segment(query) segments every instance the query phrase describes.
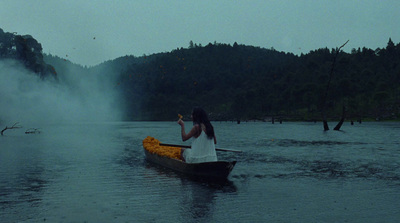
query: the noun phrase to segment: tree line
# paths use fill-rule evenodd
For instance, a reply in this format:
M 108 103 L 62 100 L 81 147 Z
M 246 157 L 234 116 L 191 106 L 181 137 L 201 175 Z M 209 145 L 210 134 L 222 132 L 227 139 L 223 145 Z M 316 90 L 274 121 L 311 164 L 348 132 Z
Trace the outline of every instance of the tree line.
M 364 48 L 352 49 L 349 54 L 337 48 L 333 49 L 324 48 L 313 50 L 306 54 L 296 55 L 275 50 L 240 44 L 209 43 L 205 46 L 195 44 L 191 41 L 188 48 L 178 48 L 169 52 L 138 56 L 123 56 L 89 68 L 78 65 L 56 56 L 42 54 L 41 45 L 32 37 L 6 33 L 0 30 L 0 59 L 15 59 L 20 61 L 27 67 L 42 77 L 51 75 L 57 78 L 63 78 L 71 71 L 75 73 L 97 75 L 105 80 L 114 80 L 112 84 L 120 94 L 125 110 L 125 120 L 174 120 L 179 112 L 189 118 L 191 110 L 194 106 L 201 106 L 209 113 L 212 120 L 265 120 L 271 117 L 292 120 L 321 120 L 321 110 L 326 108 L 326 114 L 329 120 L 340 120 L 344 107 L 347 119 L 398 119 L 400 114 L 400 46 L 389 39 L 386 47 L 375 49 Z M 335 58 L 335 65 L 330 79 L 331 68 Z M 103 78 L 111 75 L 111 79 Z M 330 88 L 326 91 L 328 83 Z
M 398 119 L 400 112 L 400 44 L 395 45 L 390 38 L 386 48 L 372 50 L 367 48 L 352 49 L 351 53 L 325 48 L 318 49 L 298 56 L 291 53 L 278 52 L 277 50 L 236 44 L 209 44 L 205 47 L 192 45 L 188 49 L 181 48 L 165 53 L 140 57 L 125 57 L 102 64 L 117 66 L 123 62 L 132 61 L 127 64 L 122 64 L 119 79 L 120 87 L 126 101 L 128 119 L 167 120 L 175 117 L 177 113 L 190 113 L 192 107 L 197 105 L 205 108 L 214 120 L 237 120 L 264 119 L 272 117 L 294 120 L 320 120 L 322 106 L 326 106 L 328 119 L 340 119 L 343 106 L 346 110 L 347 118 L 356 120 L 368 118 L 377 119 Z M 326 98 L 322 98 L 326 91 L 333 60 L 337 53 L 336 61 Z

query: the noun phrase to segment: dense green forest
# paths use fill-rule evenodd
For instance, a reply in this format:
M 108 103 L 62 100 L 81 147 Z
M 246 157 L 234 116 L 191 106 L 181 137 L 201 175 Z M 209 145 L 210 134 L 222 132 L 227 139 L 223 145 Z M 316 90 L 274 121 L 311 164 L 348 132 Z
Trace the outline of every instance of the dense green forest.
M 177 113 L 185 113 L 187 118 L 193 106 L 203 106 L 214 120 L 249 120 L 254 119 L 263 120 L 273 117 L 294 120 L 321 120 L 321 107 L 326 104 L 329 118 L 339 120 L 342 113 L 342 107 L 345 106 L 348 119 L 398 119 L 400 112 L 400 44 L 395 45 L 390 38 L 386 48 L 373 50 L 367 48 L 353 49 L 351 53 L 339 52 L 334 68 L 329 88 L 327 89 L 330 74 L 337 49 L 319 49 L 299 56 L 270 49 L 236 44 L 232 45 L 213 43 L 203 47 L 190 44 L 189 48 L 175 50 L 171 52 L 141 57 L 122 57 L 99 66 L 120 68 L 119 86 L 126 100 L 127 117 L 134 119 L 157 120 L 169 120 L 175 117 Z M 328 93 L 326 101 L 322 101 L 326 91 Z
M 72 73 L 82 75 L 97 75 L 98 79 L 106 81 L 114 90 L 119 92 L 126 120 L 174 120 L 179 112 L 188 118 L 193 106 L 202 106 L 210 115 L 212 120 L 267 120 L 273 117 L 288 120 L 320 120 L 322 107 L 326 106 L 327 115 L 330 120 L 339 120 L 342 114 L 342 107 L 346 107 L 346 116 L 348 120 L 367 119 L 391 120 L 400 118 L 400 44 L 395 45 L 390 38 L 386 47 L 375 49 L 364 48 L 352 49 L 350 53 L 326 48 L 317 49 L 306 54 L 296 55 L 279 51 L 234 43 L 233 45 L 213 42 L 205 46 L 190 43 L 188 48 L 181 48 L 168 52 L 139 56 L 125 56 L 91 67 L 85 67 L 72 63 L 65 59 L 50 55 L 42 55 L 40 44 L 30 36 L 17 36 L 1 31 L 0 59 L 8 58 L 20 60 L 27 67 L 42 77 L 51 75 L 62 80 L 68 80 L 67 76 Z M 333 64 L 333 72 L 330 76 Z

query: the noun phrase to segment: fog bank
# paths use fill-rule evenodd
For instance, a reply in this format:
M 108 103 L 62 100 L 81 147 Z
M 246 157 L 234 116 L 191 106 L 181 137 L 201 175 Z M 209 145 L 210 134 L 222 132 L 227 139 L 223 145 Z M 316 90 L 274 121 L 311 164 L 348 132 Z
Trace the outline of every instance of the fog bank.
M 51 80 L 41 80 L 38 75 L 27 70 L 23 65 L 16 61 L 12 60 L 2 60 L 0 63 L 0 125 L 11 125 L 17 121 L 22 125 L 33 123 L 44 123 L 55 124 L 73 122 L 92 122 L 119 121 L 122 116 L 122 111 L 119 96 L 116 90 L 112 75 L 109 77 L 100 77 L 94 74 L 87 74 L 68 72 L 59 77 L 59 81 Z

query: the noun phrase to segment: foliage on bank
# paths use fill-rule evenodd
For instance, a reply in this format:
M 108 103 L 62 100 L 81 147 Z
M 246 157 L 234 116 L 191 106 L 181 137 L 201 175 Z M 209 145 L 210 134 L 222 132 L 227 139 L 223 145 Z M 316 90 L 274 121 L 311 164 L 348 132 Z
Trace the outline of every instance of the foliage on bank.
M 39 75 L 43 79 L 49 77 L 57 78 L 57 74 L 54 67 L 44 62 L 42 51 L 42 47 L 40 43 L 30 35 L 18 35 L 17 33 L 13 33 L 5 32 L 0 28 L 0 61 L 8 59 L 16 60 L 20 62 L 29 70 Z
M 126 57 L 106 63 L 114 66 L 122 62 L 133 61 L 127 65 L 122 65 L 121 75 L 118 83 L 126 99 L 128 117 L 150 120 L 170 120 L 179 112 L 188 114 L 193 106 L 200 105 L 210 112 L 211 118 L 219 120 L 240 119 L 264 119 L 268 117 L 281 117 L 294 120 L 317 120 L 321 118 L 322 95 L 326 92 L 329 75 L 336 49 L 318 49 L 299 56 L 270 49 L 235 44 L 233 45 L 212 43 L 203 47 L 198 46 L 186 49 L 180 48 L 171 52 L 137 58 L 133 57 Z M 354 119 L 364 118 L 395 119 L 400 116 L 400 44 L 395 45 L 390 38 L 386 48 L 373 50 L 366 48 L 353 49 L 351 53 L 339 52 L 327 99 L 329 119 L 340 119 L 342 107 L 346 107 L 347 117 Z

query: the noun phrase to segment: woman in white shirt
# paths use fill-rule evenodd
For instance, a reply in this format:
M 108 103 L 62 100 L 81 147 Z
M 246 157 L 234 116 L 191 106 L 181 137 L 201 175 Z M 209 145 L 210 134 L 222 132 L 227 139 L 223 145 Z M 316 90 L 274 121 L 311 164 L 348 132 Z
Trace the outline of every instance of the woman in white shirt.
M 186 134 L 185 130 L 185 126 L 183 120 L 179 119 L 178 123 L 181 127 L 181 132 L 182 140 L 185 141 L 193 137 L 194 138 L 190 149 L 182 149 L 182 158 L 185 162 L 189 163 L 193 163 L 210 162 L 217 161 L 217 157 L 215 148 L 216 140 L 214 129 L 208 118 L 207 113 L 201 108 L 197 107 L 193 109 L 191 117 L 193 121 L 193 128 Z

